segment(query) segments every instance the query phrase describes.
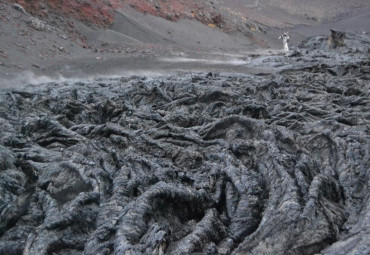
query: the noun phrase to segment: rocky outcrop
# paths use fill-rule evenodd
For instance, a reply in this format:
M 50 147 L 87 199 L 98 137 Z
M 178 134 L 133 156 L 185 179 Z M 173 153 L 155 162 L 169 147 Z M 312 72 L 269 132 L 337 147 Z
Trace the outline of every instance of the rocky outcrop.
M 242 14 L 231 10 L 225 7 L 222 2 L 217 1 L 189 0 L 169 0 L 165 1 L 159 0 L 106 0 L 102 1 L 94 0 L 68 0 L 64 1 L 58 0 L 53 0 L 49 1 L 43 0 L 32 0 L 28 1 L 22 0 L 7 0 L 16 3 L 18 7 L 23 8 L 32 15 L 45 19 L 51 14 L 70 19 L 75 19 L 83 22 L 89 25 L 110 28 L 114 22 L 114 13 L 116 9 L 123 9 L 131 7 L 143 13 L 160 17 L 172 21 L 177 21 L 181 19 L 194 19 L 206 25 L 220 29 L 225 32 L 248 32 L 249 37 L 256 30 L 260 31 L 262 27 L 258 26 L 252 21 L 247 20 Z
M 333 49 L 336 49 L 340 47 L 344 47 L 345 45 L 344 41 L 345 39 L 345 33 L 340 31 L 332 30 L 331 29 L 331 33 L 328 39 L 328 46 Z
M 49 1 L 41 0 L 32 0 L 28 1 L 22 0 L 12 0 L 10 1 L 15 2 L 25 8 L 26 11 L 35 16 L 38 16 L 44 18 L 48 17 L 50 13 L 53 13 L 82 21 L 86 23 L 93 24 L 104 27 L 108 27 L 113 23 L 114 17 L 114 8 L 118 6 L 118 0 L 106 0 L 102 1 L 94 0 L 66 0 L 68 1 L 54 0 Z
M 157 78 L 133 77 L 73 83 L 54 83 L 0 91 L 0 254 L 297 254 L 368 254 L 369 205 L 370 105 L 369 97 L 370 61 L 363 59 L 364 53 L 343 53 L 352 58 L 330 59 L 331 65 L 312 61 L 327 61 L 317 57 L 318 52 L 307 54 L 303 50 L 298 54 L 280 57 L 295 64 L 294 68 L 287 66 L 274 74 L 239 74 L 205 73 L 169 76 Z
M 206 24 L 212 23 L 216 16 L 220 15 L 214 4 L 211 4 L 206 1 L 188 0 L 184 1 L 180 0 L 161 1 L 157 0 L 153 1 L 143 0 L 130 0 L 126 1 L 114 0 L 97 1 L 83 0 L 70 0 L 66 1 L 54 0 L 51 1 L 37 0 L 26 1 L 22 0 L 13 0 L 18 4 L 19 7 L 24 8 L 31 14 L 43 17 L 47 17 L 49 12 L 54 12 L 60 15 L 76 19 L 91 24 L 107 27 L 112 25 L 114 21 L 114 10 L 117 8 L 124 8 L 128 6 L 132 7 L 141 12 L 150 14 L 155 16 L 159 16 L 172 21 L 176 21 L 183 18 L 196 19 Z

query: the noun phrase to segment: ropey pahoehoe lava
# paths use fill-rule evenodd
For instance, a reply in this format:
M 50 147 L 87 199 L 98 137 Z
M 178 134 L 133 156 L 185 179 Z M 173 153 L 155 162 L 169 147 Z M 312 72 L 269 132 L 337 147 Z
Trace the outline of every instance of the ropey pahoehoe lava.
M 55 82 L 0 90 L 0 254 L 7 254 L 310 254 L 369 254 L 370 199 L 369 195 L 370 141 L 370 71 L 368 34 L 347 35 L 348 46 L 340 50 L 323 49 L 327 42 L 321 37 L 314 37 L 301 44 L 301 48 L 290 54 L 267 57 L 262 61 L 277 72 L 267 74 L 208 73 L 176 74 L 158 77 L 135 76 L 111 79 L 106 78 L 87 82 Z

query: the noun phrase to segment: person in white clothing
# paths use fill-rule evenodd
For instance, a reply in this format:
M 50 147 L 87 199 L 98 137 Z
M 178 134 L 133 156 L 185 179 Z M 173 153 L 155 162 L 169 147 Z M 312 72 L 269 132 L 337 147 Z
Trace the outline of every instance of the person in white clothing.
M 290 33 L 286 32 L 284 34 L 279 37 L 279 39 L 282 39 L 283 41 L 284 50 L 285 52 L 289 52 L 289 45 L 288 47 L 289 39 L 289 34 Z

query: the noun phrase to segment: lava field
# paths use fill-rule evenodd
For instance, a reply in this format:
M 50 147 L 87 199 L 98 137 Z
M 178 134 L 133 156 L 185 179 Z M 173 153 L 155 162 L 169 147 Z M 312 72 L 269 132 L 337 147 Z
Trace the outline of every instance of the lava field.
M 81 82 L 57 82 L 0 90 L 0 254 L 158 254 L 369 254 L 370 197 L 369 193 L 370 143 L 370 82 L 369 35 L 353 38 L 343 50 L 324 49 L 325 39 L 318 37 L 309 39 L 296 51 L 288 55 L 272 56 L 261 61 L 261 66 L 270 66 L 276 72 L 259 74 L 217 73 L 172 74 L 160 77 L 141 77 L 137 76 Z

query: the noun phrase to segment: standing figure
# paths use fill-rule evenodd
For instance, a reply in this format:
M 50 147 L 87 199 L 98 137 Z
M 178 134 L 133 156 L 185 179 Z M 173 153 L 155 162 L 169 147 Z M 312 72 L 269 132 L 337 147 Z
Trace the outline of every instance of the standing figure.
M 284 50 L 285 52 L 289 52 L 289 45 L 288 47 L 289 39 L 289 34 L 290 33 L 286 32 L 284 34 L 279 37 L 279 39 L 282 39 L 283 41 Z

